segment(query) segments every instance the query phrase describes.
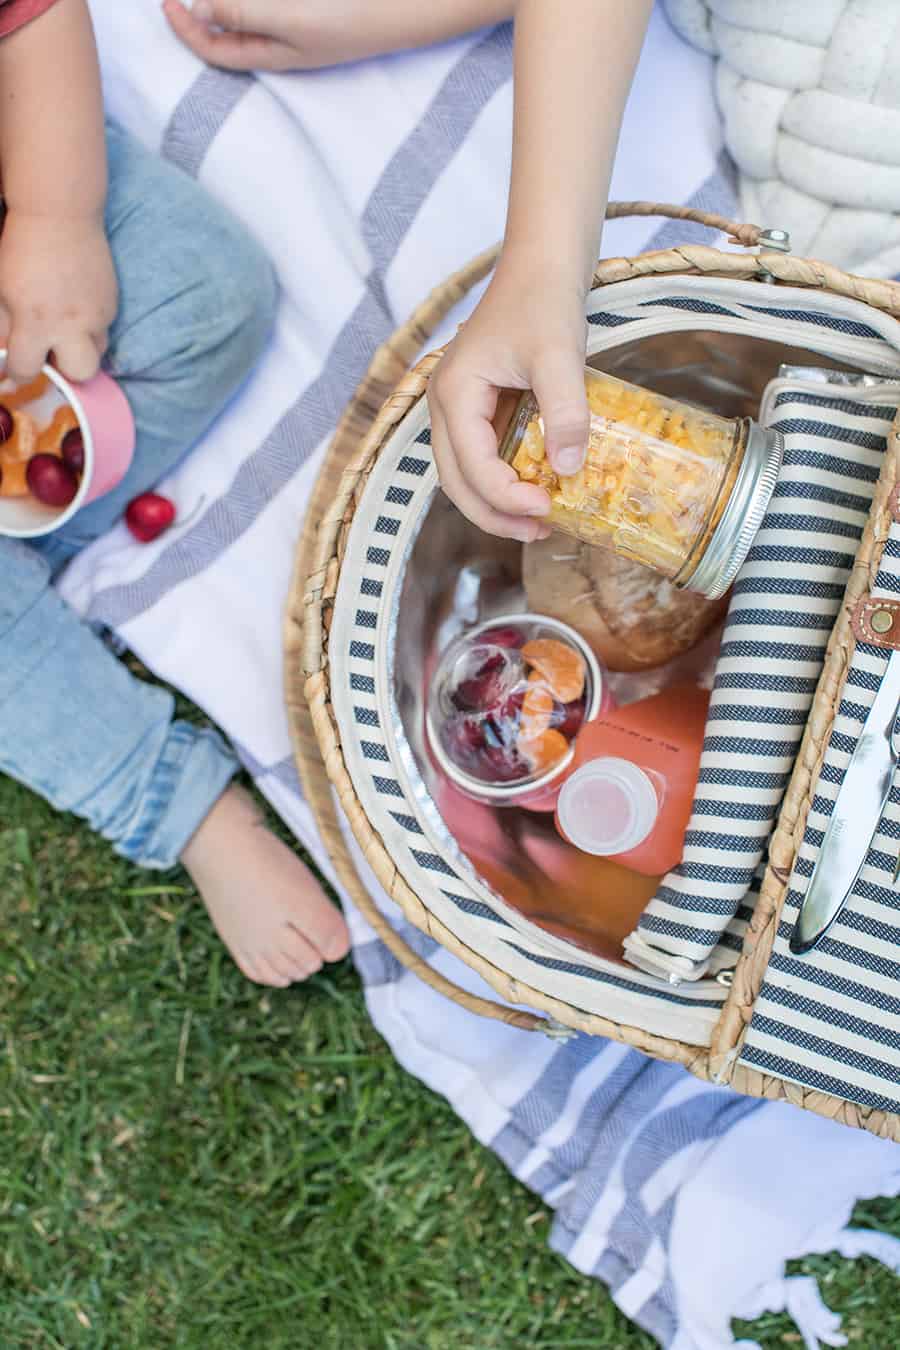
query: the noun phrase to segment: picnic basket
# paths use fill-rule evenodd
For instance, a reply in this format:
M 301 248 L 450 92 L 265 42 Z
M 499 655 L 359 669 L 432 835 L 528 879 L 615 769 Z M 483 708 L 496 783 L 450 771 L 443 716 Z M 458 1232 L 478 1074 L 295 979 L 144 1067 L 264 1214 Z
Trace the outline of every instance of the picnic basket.
M 489 923 L 474 919 L 478 905 L 451 907 L 451 855 L 411 849 L 410 856 L 430 858 L 443 889 L 429 899 L 393 830 L 349 746 L 339 707 L 347 669 L 337 669 L 336 626 L 353 624 L 346 598 L 337 606 L 341 585 L 356 593 L 347 572 L 368 556 L 384 568 L 406 504 L 423 500 L 415 476 L 427 473 L 427 421 L 423 397 L 441 352 L 416 360 L 439 325 L 491 270 L 497 250 L 489 250 L 442 284 L 376 354 L 333 439 L 312 497 L 298 549 L 285 620 L 285 682 L 288 713 L 300 780 L 338 879 L 395 957 L 427 983 L 473 1012 L 531 1030 L 563 1035 L 567 1029 L 615 1039 L 749 1095 L 788 1102 L 899 1141 L 900 1117 L 894 1104 L 900 1026 L 881 935 L 867 950 L 859 981 L 825 970 L 821 1005 L 806 998 L 789 969 L 769 993 L 784 1005 L 784 1021 L 754 1014 L 783 937 L 783 910 L 811 839 L 810 813 L 819 809 L 820 778 L 836 723 L 846 711 L 846 683 L 855 661 L 869 662 L 869 686 L 892 650 L 891 633 L 864 626 L 879 575 L 897 532 L 900 420 L 888 418 L 846 586 L 823 642 L 821 668 L 756 889 L 736 949 L 716 978 L 716 999 L 697 999 L 708 1029 L 698 1036 L 666 1031 L 673 984 L 663 979 L 641 986 L 640 997 L 660 1013 L 628 1021 L 606 987 L 588 985 L 589 972 L 577 975 L 591 998 L 559 993 L 569 973 L 559 951 L 497 957 L 527 947 L 527 936 L 496 946 Z M 790 256 L 783 235 L 693 209 L 641 202 L 611 204 L 607 216 L 665 216 L 722 231 L 741 252 L 695 243 L 598 263 L 589 302 L 596 308 L 609 293 L 623 309 L 590 316 L 605 352 L 629 342 L 630 356 L 658 339 L 635 337 L 647 312 L 657 313 L 657 333 L 691 332 L 719 322 L 723 349 L 732 309 L 772 372 L 786 349 L 831 355 L 836 367 L 847 344 L 870 342 L 876 376 L 900 375 L 900 353 L 891 360 L 892 324 L 900 315 L 900 285 L 846 274 L 831 264 Z M 363 860 L 408 921 L 470 966 L 498 994 L 500 1002 L 460 989 L 431 968 L 395 930 L 373 902 L 348 842 L 348 827 Z M 864 990 L 868 979 L 877 987 L 874 1033 L 850 1013 L 831 1030 L 809 1030 L 811 1006 L 842 1006 L 843 988 Z M 844 1077 L 802 1067 L 804 1056 L 826 1055 L 833 1042 L 852 1063 Z M 375 614 L 390 584 L 363 580 Z M 391 454 L 401 468 L 386 491 L 378 478 Z M 401 578 L 413 543 L 390 565 Z M 370 688 L 374 677 L 350 673 L 352 687 Z M 856 1039 L 868 1038 L 872 1068 L 857 1050 Z M 770 1038 L 791 1033 L 782 1056 Z M 402 802 L 391 818 L 412 823 Z M 378 747 L 378 761 L 388 764 L 395 752 Z M 399 503 L 385 526 L 384 501 Z M 808 337 L 813 322 L 822 328 L 822 340 Z M 347 650 L 375 649 L 354 639 Z M 896 413 L 882 401 L 880 416 Z

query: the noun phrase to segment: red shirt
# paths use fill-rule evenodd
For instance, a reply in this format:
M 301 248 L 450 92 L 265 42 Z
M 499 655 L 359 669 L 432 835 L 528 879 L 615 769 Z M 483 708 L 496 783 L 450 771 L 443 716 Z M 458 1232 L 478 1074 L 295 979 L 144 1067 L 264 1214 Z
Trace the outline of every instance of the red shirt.
M 0 38 L 4 37 L 42 14 L 55 4 L 57 0 L 0 0 Z

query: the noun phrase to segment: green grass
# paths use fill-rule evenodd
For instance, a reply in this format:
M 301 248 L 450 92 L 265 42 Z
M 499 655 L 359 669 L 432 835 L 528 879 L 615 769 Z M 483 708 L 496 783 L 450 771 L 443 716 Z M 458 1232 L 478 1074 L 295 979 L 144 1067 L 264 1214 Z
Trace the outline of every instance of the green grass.
M 241 1350 L 550 1350 L 583 1347 L 635 1350 L 655 1344 L 621 1317 L 600 1285 L 579 1276 L 545 1248 L 550 1216 L 463 1127 L 443 1101 L 402 1072 L 367 1020 L 357 980 L 349 963 L 291 991 L 264 991 L 245 982 L 220 948 L 185 876 L 140 874 L 69 818 L 60 818 L 16 785 L 0 780 L 0 1348 Z M 874 1263 L 818 1258 L 798 1267 L 820 1274 L 828 1303 L 843 1313 L 852 1344 L 872 1350 L 900 1345 L 900 1297 L 894 1278 Z M 771 1316 L 752 1329 L 765 1348 L 800 1342 L 787 1318 Z M 869 1204 L 863 1218 L 900 1235 L 900 1203 Z

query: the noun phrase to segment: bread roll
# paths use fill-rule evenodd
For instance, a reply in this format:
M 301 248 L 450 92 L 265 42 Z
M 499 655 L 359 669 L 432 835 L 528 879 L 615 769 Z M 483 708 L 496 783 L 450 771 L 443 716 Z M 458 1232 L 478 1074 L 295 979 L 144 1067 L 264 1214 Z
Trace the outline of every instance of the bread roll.
M 633 672 L 660 666 L 695 647 L 724 615 L 728 597 L 715 601 L 677 588 L 660 575 L 613 552 L 592 547 L 557 532 L 547 539 L 524 547 L 523 578 L 530 610 L 564 621 L 581 633 L 610 671 Z

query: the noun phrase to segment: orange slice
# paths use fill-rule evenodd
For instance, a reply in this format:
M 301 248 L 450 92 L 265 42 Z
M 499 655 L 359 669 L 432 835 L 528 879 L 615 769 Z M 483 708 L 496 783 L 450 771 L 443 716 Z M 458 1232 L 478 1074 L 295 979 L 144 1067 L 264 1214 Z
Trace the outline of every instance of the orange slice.
M 63 405 L 56 409 L 49 425 L 39 434 L 39 452 L 61 456 L 61 447 L 62 441 L 68 432 L 79 427 L 79 421 L 73 409 L 68 405 Z
M 549 729 L 554 706 L 554 698 L 544 679 L 539 672 L 534 671 L 529 678 L 528 686 L 522 706 L 519 736 L 520 742 L 533 740 L 541 736 Z
M 553 729 L 548 729 L 538 736 L 527 738 L 519 737 L 518 748 L 530 767 L 532 773 L 540 773 L 548 770 L 561 761 L 569 750 L 569 743 L 561 733 Z
M 0 463 L 4 466 L 27 462 L 37 451 L 38 445 L 38 435 L 37 424 L 29 415 L 16 410 L 11 414 L 13 421 L 12 435 L 0 445 Z
M 0 383 L 0 404 L 12 410 L 27 404 L 41 397 L 50 388 L 50 380 L 43 372 L 33 380 L 25 384 L 15 385 L 8 390 L 3 390 L 2 385 L 9 382 L 5 380 Z
M 0 481 L 0 498 L 27 496 L 29 491 L 26 478 L 27 460 L 10 463 L 3 463 L 2 468 L 2 481 Z
M 562 703 L 568 703 L 579 699 L 584 691 L 585 677 L 585 664 L 579 653 L 565 643 L 556 639 L 537 639 L 523 645 L 522 658 L 541 675 L 557 700 Z

